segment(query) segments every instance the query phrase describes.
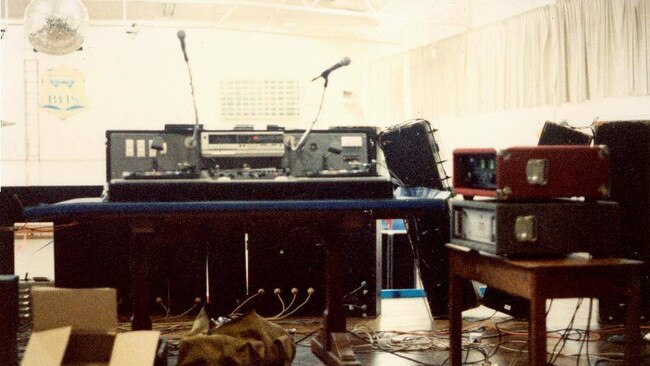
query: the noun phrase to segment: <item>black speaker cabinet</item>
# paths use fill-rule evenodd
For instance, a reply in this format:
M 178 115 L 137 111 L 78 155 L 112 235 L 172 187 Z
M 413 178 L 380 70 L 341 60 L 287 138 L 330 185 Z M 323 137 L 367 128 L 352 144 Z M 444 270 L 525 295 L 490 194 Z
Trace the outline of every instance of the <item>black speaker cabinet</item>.
M 520 319 L 528 319 L 530 308 L 530 302 L 525 298 L 509 294 L 503 291 L 489 287 L 486 289 L 481 302 L 485 306 Z
M 5 366 L 13 366 L 17 365 L 17 344 L 18 322 L 18 277 L 14 275 L 0 275 L 0 365 Z
M 322 315 L 325 305 L 325 285 L 326 281 L 325 252 L 326 238 L 321 236 L 322 230 L 310 225 L 298 226 L 288 222 L 269 226 L 259 225 L 248 232 L 248 259 L 249 293 L 254 294 L 260 289 L 265 289 L 265 294 L 256 298 L 251 305 L 260 315 L 269 316 L 280 314 L 282 306 L 274 290 L 280 288 L 280 295 L 287 307 L 292 298 L 291 289 L 296 288 L 298 293 L 292 309 L 306 300 L 309 287 L 315 291 L 309 299 L 294 315 Z M 381 242 L 378 238 L 376 221 L 368 221 L 362 230 L 352 233 L 341 233 L 345 248 L 344 301 L 348 316 L 367 317 L 375 317 L 381 313 Z
M 209 229 L 206 236 L 207 248 L 209 304 L 205 307 L 210 317 L 215 319 L 221 316 L 227 316 L 247 297 L 246 288 L 247 281 L 246 270 L 246 233 L 236 222 L 231 225 L 220 225 Z M 211 227 L 207 223 L 204 227 Z
M 404 187 L 425 187 L 442 190 L 448 189 L 448 177 L 443 167 L 438 145 L 435 140 L 434 135 L 435 131 L 427 120 L 415 119 L 390 127 L 380 132 L 378 136 L 379 145 L 383 152 L 387 166 L 393 176 L 399 179 Z
M 158 232 L 151 237 L 150 248 L 150 265 L 149 270 L 150 290 L 152 309 L 156 312 L 163 310 L 162 306 L 154 305 L 157 298 L 161 298 L 172 315 L 183 313 L 192 308 L 198 312 L 200 308 L 195 301 L 204 302 L 206 298 L 206 248 L 211 240 L 218 235 L 205 223 L 196 223 L 191 220 L 183 221 L 179 220 L 173 224 L 161 225 Z M 235 258 L 233 252 L 233 263 Z M 215 245 L 220 245 L 219 241 Z
M 408 289 L 416 287 L 416 269 L 413 252 L 406 231 L 401 230 L 388 230 L 382 232 L 382 267 L 383 271 L 382 282 L 382 289 Z
M 0 226 L 13 226 L 15 222 L 19 222 L 22 221 L 22 209 L 18 200 L 9 192 L 4 189 L 0 193 Z M 14 232 L 8 231 L 0 231 L 0 274 L 13 274 L 15 269 L 14 264 Z
M 446 201 L 442 199 L 443 203 L 438 210 L 431 210 L 425 214 L 413 215 L 406 220 L 407 231 L 414 253 L 422 282 L 432 316 L 438 318 L 446 318 L 449 313 L 449 259 L 445 244 L 449 242 L 449 231 L 450 223 L 448 206 Z M 479 306 L 471 281 L 463 281 L 463 306 L 467 309 Z
M 619 203 L 621 214 L 621 236 L 625 257 L 646 261 L 646 267 L 642 282 L 642 315 L 645 321 L 650 320 L 650 264 L 650 207 L 650 121 L 618 121 L 601 124 L 596 128 L 595 143 L 607 145 L 610 152 L 610 159 L 611 199 Z M 614 299 L 600 299 L 599 314 L 602 322 L 623 322 L 624 305 Z
M 590 145 L 592 140 L 592 136 L 567 126 L 547 121 L 544 125 L 538 144 L 539 145 Z

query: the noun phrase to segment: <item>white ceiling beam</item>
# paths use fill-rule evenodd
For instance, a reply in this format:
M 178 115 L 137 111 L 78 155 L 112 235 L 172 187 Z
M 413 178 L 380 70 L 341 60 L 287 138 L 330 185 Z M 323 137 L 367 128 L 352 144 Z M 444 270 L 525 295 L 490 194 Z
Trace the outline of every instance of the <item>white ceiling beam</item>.
M 374 14 L 378 12 L 377 11 L 370 1 L 371 0 L 364 0 L 366 5 L 370 11 L 370 12 Z
M 440 24 L 440 21 L 435 19 L 415 18 L 403 16 L 398 16 L 387 14 L 383 12 L 360 11 L 341 9 L 335 9 L 315 6 L 318 0 L 309 5 L 291 5 L 279 3 L 270 3 L 253 0 L 175 0 L 171 1 L 151 0 L 137 0 L 141 2 L 162 3 L 173 2 L 177 4 L 203 4 L 248 6 L 269 9 L 293 11 L 325 15 L 332 15 L 343 16 L 381 20 L 390 20 Z M 86 0 L 89 1 L 99 1 L 97 0 Z
M 234 5 L 228 9 L 220 18 L 218 21 L 218 24 L 221 25 L 230 17 L 238 7 L 237 5 Z
M 263 31 L 266 34 L 289 35 L 310 38 L 332 39 L 330 35 L 307 36 L 293 33 L 289 31 L 274 29 L 247 28 L 223 26 L 217 26 L 212 22 L 196 22 L 168 21 L 163 22 L 153 20 L 149 21 L 137 22 L 139 28 L 163 28 L 186 29 L 214 29 L 225 30 L 248 33 L 259 33 Z M 385 39 L 381 41 L 362 37 L 355 37 L 351 38 L 344 38 L 347 40 L 355 40 L 372 43 L 393 45 L 402 46 L 403 42 L 387 40 Z M 90 20 L 90 25 L 97 27 L 113 27 L 122 25 L 122 21 L 98 20 Z M 10 25 L 22 25 L 23 21 L 12 21 Z
M 270 3 L 254 0 L 175 0 L 171 1 L 151 0 L 84 0 L 87 2 L 121 3 L 122 24 L 126 25 L 136 21 L 141 24 L 143 20 L 135 18 L 131 19 L 127 19 L 127 4 L 130 2 L 141 2 L 163 4 L 210 4 L 230 6 L 222 17 L 218 20 L 213 21 L 213 26 L 220 26 L 230 17 L 234 10 L 243 6 L 248 6 L 266 9 L 270 9 L 303 12 L 314 14 L 343 16 L 391 21 L 416 22 L 441 27 L 462 27 L 467 29 L 467 23 L 460 24 L 456 22 L 450 22 L 434 18 L 415 18 L 404 16 L 398 16 L 385 14 L 385 10 L 398 0 L 391 0 L 387 3 L 379 10 L 374 13 L 369 11 L 358 11 L 342 9 L 335 9 L 316 6 L 320 0 L 314 0 L 312 3 L 305 6 L 301 5 L 289 5 L 281 3 Z M 5 18 L 5 25 L 23 24 L 20 19 L 10 20 Z M 5 6 L 9 2 L 5 0 Z
M 397 0 L 390 0 L 380 9 L 379 13 L 385 13 L 385 11 L 393 5 Z

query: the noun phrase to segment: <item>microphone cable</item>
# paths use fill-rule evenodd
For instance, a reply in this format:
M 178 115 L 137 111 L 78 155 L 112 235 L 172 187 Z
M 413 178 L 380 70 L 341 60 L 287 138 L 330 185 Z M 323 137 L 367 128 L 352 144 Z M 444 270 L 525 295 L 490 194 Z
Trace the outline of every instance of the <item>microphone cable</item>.
M 345 57 L 336 64 L 322 72 L 321 74 L 312 80 L 312 82 L 322 77 L 324 80 L 324 84 L 321 99 L 317 113 L 313 121 L 307 130 L 303 133 L 298 142 L 299 143 L 294 144 L 294 140 L 292 138 L 290 145 L 292 151 L 297 151 L 303 148 L 306 141 L 310 135 L 312 130 L 314 126 L 318 120 L 323 106 L 328 83 L 329 74 L 333 71 L 341 67 L 349 65 L 351 61 L 349 57 Z
M 327 82 L 324 86 L 318 110 L 316 115 L 314 119 L 309 127 L 302 135 L 300 139 L 297 144 L 291 143 L 291 150 L 296 151 L 301 150 L 304 145 L 308 137 L 309 137 L 314 126 L 318 120 L 322 109 L 327 88 Z

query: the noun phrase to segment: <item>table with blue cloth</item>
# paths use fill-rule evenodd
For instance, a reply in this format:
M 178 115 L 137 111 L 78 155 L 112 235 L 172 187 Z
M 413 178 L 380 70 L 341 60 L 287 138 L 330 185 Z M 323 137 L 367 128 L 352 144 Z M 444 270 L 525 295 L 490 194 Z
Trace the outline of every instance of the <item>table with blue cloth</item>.
M 109 226 L 113 223 L 127 223 L 131 232 L 128 245 L 130 249 L 130 273 L 132 281 L 132 330 L 151 329 L 148 269 L 151 265 L 149 253 L 155 250 L 150 239 L 164 226 L 182 225 L 189 222 L 228 228 L 235 226 L 244 227 L 261 223 L 289 222 L 293 225 L 308 224 L 317 229 L 326 242 L 326 307 L 322 333 L 312 341 L 312 351 L 325 362 L 332 365 L 358 365 L 348 340 L 343 302 L 344 251 L 342 233 L 358 231 L 368 220 L 391 218 L 407 218 L 411 215 L 439 209 L 446 204 L 444 200 L 425 198 L 405 198 L 399 199 L 300 200 L 182 202 L 103 202 L 99 200 L 76 200 L 27 208 L 23 211 L 26 222 L 54 222 L 55 226 L 73 223 Z M 63 249 L 70 252 L 75 250 L 74 245 L 66 244 L 69 248 L 55 248 L 55 253 Z M 59 263 L 55 254 L 55 278 L 58 267 L 67 264 Z

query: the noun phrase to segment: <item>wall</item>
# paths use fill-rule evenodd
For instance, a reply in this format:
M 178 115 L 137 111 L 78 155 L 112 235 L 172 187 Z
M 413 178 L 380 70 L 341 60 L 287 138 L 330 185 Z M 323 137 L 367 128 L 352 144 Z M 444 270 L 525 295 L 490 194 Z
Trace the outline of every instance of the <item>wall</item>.
M 64 56 L 50 56 L 34 52 L 25 40 L 21 26 L 9 26 L 0 44 L 1 114 L 3 119 L 17 124 L 2 129 L 2 169 L 0 185 L 99 185 L 105 182 L 105 131 L 117 129 L 162 129 L 166 123 L 194 123 L 194 116 L 187 69 L 182 56 L 175 28 L 141 28 L 135 37 L 129 37 L 121 27 L 91 27 L 82 51 Z M 364 125 L 370 123 L 364 117 L 361 105 L 362 68 L 372 60 L 399 51 L 395 46 L 343 41 L 194 28 L 187 28 L 187 50 L 193 74 L 199 120 L 209 129 L 232 128 L 220 122 L 218 103 L 218 82 L 223 77 L 295 78 L 301 81 L 301 121 L 284 125 L 288 127 L 305 127 L 314 119 L 322 89 L 322 81 L 310 82 L 313 77 L 345 56 L 352 58 L 351 65 L 332 74 L 318 128 L 325 128 L 331 125 Z M 85 75 L 86 94 L 90 108 L 61 121 L 42 110 L 35 126 L 25 126 L 25 59 L 37 60 L 39 73 L 58 66 L 67 66 L 81 70 Z M 343 90 L 352 92 L 350 97 L 343 97 Z M 260 121 L 262 126 L 277 121 Z
M 0 186 L 21 185 L 99 185 L 105 182 L 105 131 L 111 129 L 161 129 L 165 123 L 192 123 L 194 119 L 188 77 L 174 28 L 144 28 L 132 39 L 119 27 L 92 27 L 83 51 L 65 56 L 49 56 L 33 52 L 24 39 L 21 26 L 10 26 L 0 44 L 1 119 L 17 123 L 1 130 L 1 147 Z M 307 126 L 312 120 L 317 109 L 322 83 L 308 81 L 344 55 L 351 57 L 352 64 L 332 75 L 319 127 L 347 124 L 388 126 L 410 118 L 427 116 L 404 115 L 400 118 L 372 119 L 366 114 L 368 75 L 365 68 L 373 61 L 401 51 L 394 46 L 252 33 L 186 28 L 188 53 L 193 72 L 200 122 L 212 129 L 233 127 L 220 123 L 218 112 L 218 81 L 223 77 L 291 77 L 301 80 L 301 121 L 287 127 Z M 606 99 L 482 114 L 453 115 L 432 119 L 444 157 L 450 158 L 452 150 L 459 147 L 501 147 L 536 143 L 545 120 L 566 121 L 575 126 L 588 126 L 595 117 L 612 120 L 650 118 L 650 96 Z M 25 90 L 24 67 L 26 59 L 35 59 L 41 71 L 63 65 L 81 69 L 86 77 L 86 92 L 90 107 L 63 122 L 41 111 L 36 127 L 25 130 Z M 342 90 L 353 91 L 352 97 L 343 98 Z M 27 149 L 37 156 L 26 162 Z

